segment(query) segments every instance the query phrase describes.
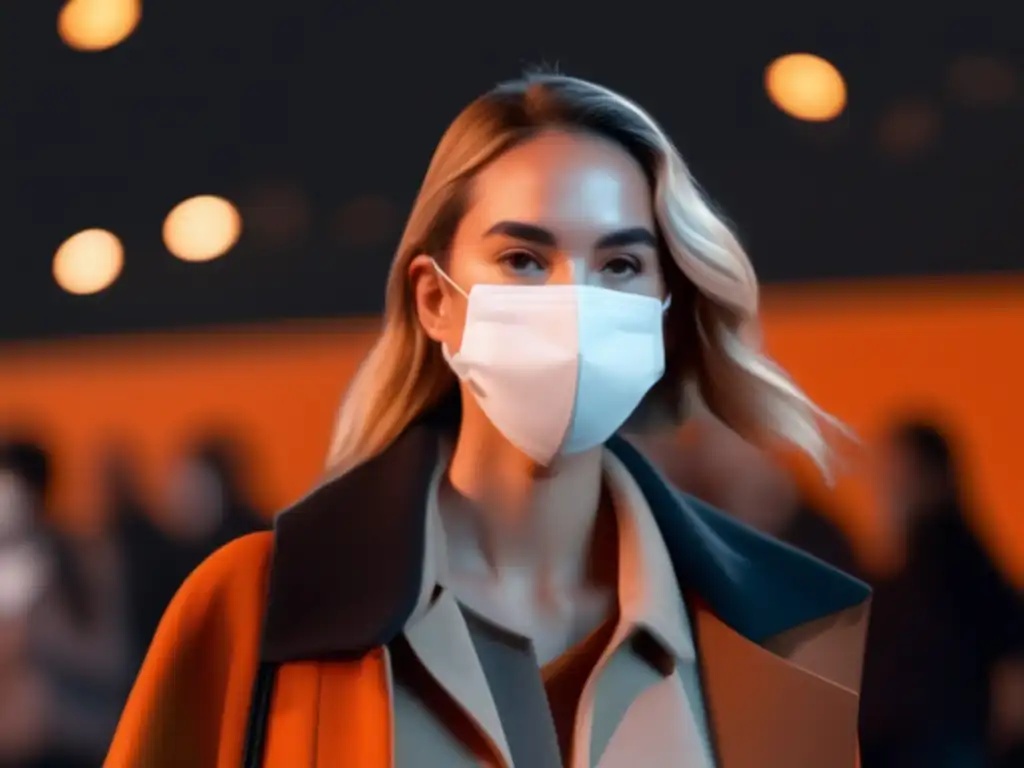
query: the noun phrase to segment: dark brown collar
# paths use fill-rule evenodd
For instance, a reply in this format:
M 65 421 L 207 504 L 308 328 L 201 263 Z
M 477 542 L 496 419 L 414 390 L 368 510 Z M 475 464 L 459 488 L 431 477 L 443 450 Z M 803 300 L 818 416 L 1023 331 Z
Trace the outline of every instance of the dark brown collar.
M 426 422 L 409 427 L 384 453 L 341 477 L 326 482 L 277 518 L 263 649 L 264 662 L 278 663 L 299 660 L 357 657 L 398 637 L 416 605 L 424 562 L 427 490 L 438 458 L 439 428 Z M 626 465 L 644 494 L 657 521 L 683 589 L 697 593 L 724 623 L 756 643 L 793 627 L 863 602 L 870 593 L 866 585 L 794 549 L 745 527 L 708 506 L 673 489 L 632 445 L 616 436 L 607 447 Z

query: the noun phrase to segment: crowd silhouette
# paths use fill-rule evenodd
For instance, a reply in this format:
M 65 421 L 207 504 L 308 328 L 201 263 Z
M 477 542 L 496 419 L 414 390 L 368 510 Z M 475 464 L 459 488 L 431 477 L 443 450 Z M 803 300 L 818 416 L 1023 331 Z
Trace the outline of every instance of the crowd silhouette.
M 181 458 L 163 503 L 150 506 L 142 494 L 130 449 L 112 444 L 96 463 L 103 485 L 104 511 L 100 527 L 86 534 L 63 531 L 52 508 L 53 460 L 48 450 L 37 440 L 12 436 L 0 445 L 0 765 L 4 768 L 96 768 L 102 761 L 128 692 L 161 617 L 182 581 L 205 557 L 232 539 L 267 525 L 246 494 L 246 467 L 242 446 L 220 436 L 201 439 Z

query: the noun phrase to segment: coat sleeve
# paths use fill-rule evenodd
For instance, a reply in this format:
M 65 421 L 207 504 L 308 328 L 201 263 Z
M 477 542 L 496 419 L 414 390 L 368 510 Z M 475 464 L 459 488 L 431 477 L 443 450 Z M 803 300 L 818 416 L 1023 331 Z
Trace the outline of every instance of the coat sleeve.
M 124 709 L 104 768 L 235 768 L 241 764 L 251 694 L 257 668 L 267 580 L 273 537 L 272 533 L 254 533 L 234 541 L 214 553 L 188 577 L 166 611 Z

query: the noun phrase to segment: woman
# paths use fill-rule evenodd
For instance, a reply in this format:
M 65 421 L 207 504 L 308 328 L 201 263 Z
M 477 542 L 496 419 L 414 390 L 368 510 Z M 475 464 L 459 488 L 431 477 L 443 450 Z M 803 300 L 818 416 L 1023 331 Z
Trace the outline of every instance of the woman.
M 443 136 L 415 202 L 389 278 L 383 333 L 350 386 L 340 412 L 329 459 L 330 479 L 278 519 L 275 533 L 251 535 L 219 551 L 192 575 L 164 617 L 108 758 L 108 766 L 500 766 L 773 766 L 829 768 L 854 765 L 857 695 L 866 587 L 675 493 L 616 432 L 628 420 L 655 428 L 685 416 L 684 387 L 694 381 L 713 412 L 747 435 L 788 437 L 825 461 L 817 410 L 756 348 L 757 283 L 738 242 L 703 200 L 667 137 L 638 106 L 599 86 L 563 76 L 538 75 L 499 86 L 470 105 Z

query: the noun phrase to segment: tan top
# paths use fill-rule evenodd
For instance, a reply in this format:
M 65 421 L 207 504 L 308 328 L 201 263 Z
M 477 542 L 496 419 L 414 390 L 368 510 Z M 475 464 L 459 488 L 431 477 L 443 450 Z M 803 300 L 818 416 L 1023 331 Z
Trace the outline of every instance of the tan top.
M 429 497 L 426 565 L 420 604 L 392 653 L 395 768 L 459 768 L 463 766 L 505 766 L 509 768 L 634 768 L 649 765 L 685 765 L 689 768 L 709 768 L 713 765 L 688 615 L 667 552 L 649 508 L 629 473 L 612 454 L 605 452 L 605 479 L 615 507 L 619 538 L 618 619 L 601 628 L 573 649 L 540 670 L 529 641 L 494 625 L 459 604 L 443 582 L 444 542 L 436 502 L 438 472 Z

